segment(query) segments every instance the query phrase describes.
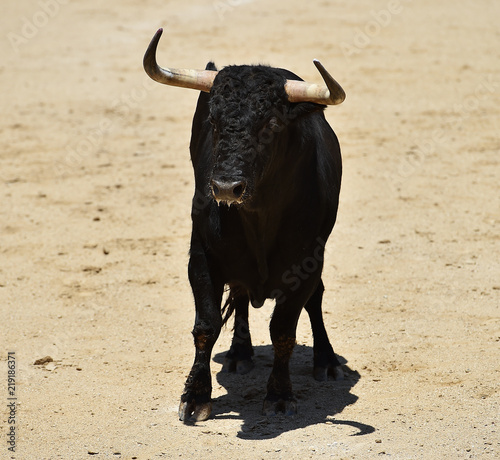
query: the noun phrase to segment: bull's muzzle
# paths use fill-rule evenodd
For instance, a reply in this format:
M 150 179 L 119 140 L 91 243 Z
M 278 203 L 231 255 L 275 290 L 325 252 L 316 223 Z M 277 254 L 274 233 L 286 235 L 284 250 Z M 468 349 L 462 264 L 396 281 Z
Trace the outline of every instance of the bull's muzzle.
M 238 204 L 242 203 L 246 188 L 246 184 L 243 180 L 229 181 L 217 179 L 212 179 L 211 184 L 211 188 L 212 194 L 215 200 L 220 204 L 221 202 L 226 203 L 229 205 L 234 204 Z

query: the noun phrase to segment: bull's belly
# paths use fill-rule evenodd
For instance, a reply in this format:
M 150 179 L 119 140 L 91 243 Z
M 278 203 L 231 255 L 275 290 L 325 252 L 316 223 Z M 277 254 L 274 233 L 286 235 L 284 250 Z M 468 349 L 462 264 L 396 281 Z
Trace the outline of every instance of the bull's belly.
M 271 258 L 260 264 L 255 258 L 245 257 L 241 255 L 223 263 L 224 269 L 224 282 L 231 286 L 238 286 L 247 291 L 253 307 L 258 308 L 262 306 L 266 299 L 273 299 L 279 302 L 296 293 L 302 288 L 306 287 L 311 283 L 316 283 L 320 278 L 323 265 L 323 254 L 312 252 L 308 255 L 303 255 L 284 261 Z

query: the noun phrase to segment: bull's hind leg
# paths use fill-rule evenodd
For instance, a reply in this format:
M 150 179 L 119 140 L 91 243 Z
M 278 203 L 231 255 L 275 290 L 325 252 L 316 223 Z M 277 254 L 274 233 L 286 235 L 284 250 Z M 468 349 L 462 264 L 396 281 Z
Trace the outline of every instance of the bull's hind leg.
M 343 380 L 343 371 L 330 343 L 323 321 L 322 310 L 322 299 L 324 286 L 321 279 L 314 293 L 307 302 L 305 308 L 309 315 L 314 339 L 314 378 L 319 381 L 323 381 L 327 380 L 329 370 L 336 380 Z
M 223 371 L 228 372 L 236 372 L 239 374 L 245 374 L 253 370 L 254 364 L 252 357 L 254 355 L 249 328 L 248 313 L 249 299 L 247 295 L 242 295 L 230 300 L 235 311 L 234 332 L 231 346 L 224 360 Z
M 191 254 L 189 264 L 189 278 L 195 299 L 196 317 L 193 333 L 195 346 L 195 359 L 190 373 L 187 379 L 179 408 L 179 418 L 183 421 L 204 421 L 210 416 L 212 407 L 211 398 L 212 385 L 211 381 L 210 362 L 212 350 L 221 330 L 222 322 L 220 307 L 223 289 L 223 283 L 216 280 L 214 275 L 211 271 L 205 253 L 193 238 L 191 245 Z

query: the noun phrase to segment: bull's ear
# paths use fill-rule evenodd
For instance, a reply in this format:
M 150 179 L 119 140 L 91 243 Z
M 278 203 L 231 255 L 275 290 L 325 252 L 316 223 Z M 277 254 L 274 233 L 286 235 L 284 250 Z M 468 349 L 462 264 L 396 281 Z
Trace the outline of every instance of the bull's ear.
M 293 118 L 298 118 L 310 114 L 310 113 L 321 112 L 327 107 L 326 105 L 313 103 L 309 102 L 301 102 L 299 103 L 292 103 L 290 106 L 290 113 Z
M 217 71 L 217 68 L 213 61 L 211 61 L 207 63 L 205 70 L 210 70 Z

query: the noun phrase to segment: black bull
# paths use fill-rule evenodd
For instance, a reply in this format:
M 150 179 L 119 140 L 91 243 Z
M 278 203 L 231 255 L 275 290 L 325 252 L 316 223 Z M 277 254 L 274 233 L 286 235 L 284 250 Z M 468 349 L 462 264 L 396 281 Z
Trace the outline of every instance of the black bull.
M 211 354 L 224 322 L 234 313 L 235 325 L 232 345 L 226 356 L 224 370 L 245 373 L 253 368 L 253 352 L 248 322 L 248 306 L 261 307 L 266 298 L 277 301 L 269 327 L 274 350 L 274 364 L 268 381 L 263 410 L 266 415 L 297 412 L 289 372 L 289 361 L 295 344 L 298 319 L 304 307 L 309 315 L 314 338 L 314 378 L 324 381 L 330 371 L 339 380 L 343 374 L 327 335 L 322 318 L 322 299 L 324 288 L 322 278 L 325 245 L 336 220 L 341 180 L 341 157 L 338 139 L 323 115 L 324 105 L 312 102 L 292 102 L 284 87 L 287 81 L 301 79 L 289 71 L 265 66 L 229 66 L 217 72 L 209 91 L 200 93 L 193 121 L 190 150 L 195 176 L 195 191 L 192 210 L 192 231 L 188 272 L 196 306 L 196 317 L 193 332 L 196 351 L 194 363 L 186 382 L 179 409 L 179 416 L 182 421 L 207 419 L 211 412 Z M 230 293 L 222 307 L 222 299 L 226 285 Z M 207 70 L 216 71 L 215 65 L 208 63 Z

